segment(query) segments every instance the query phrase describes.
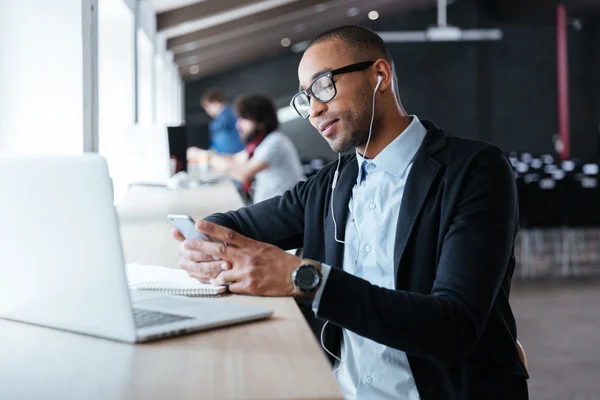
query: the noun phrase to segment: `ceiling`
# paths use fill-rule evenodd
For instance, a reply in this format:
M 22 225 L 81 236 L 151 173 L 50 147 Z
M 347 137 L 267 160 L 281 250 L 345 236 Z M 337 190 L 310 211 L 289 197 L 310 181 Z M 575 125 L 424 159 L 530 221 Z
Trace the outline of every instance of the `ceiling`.
M 187 6 L 194 3 L 198 3 L 198 0 L 150 0 L 156 13 L 160 13 Z
M 368 19 L 368 13 L 374 9 L 383 17 L 418 7 L 430 7 L 438 4 L 436 0 L 203 0 L 149 0 L 156 12 L 157 30 L 167 38 L 167 47 L 173 54 L 181 76 L 186 80 L 196 79 L 280 53 L 292 51 L 301 51 L 306 42 L 320 33 L 336 26 L 365 23 Z M 560 2 L 565 3 L 569 11 L 595 9 L 600 8 L 600 0 L 536 0 L 529 2 L 518 0 L 482 0 L 500 21 L 505 17 L 537 15 L 547 12 L 549 17 L 553 18 L 555 5 Z
M 388 15 L 412 8 L 435 5 L 438 0 L 242 0 L 149 0 L 157 14 L 157 30 L 167 38 L 167 47 L 173 54 L 182 78 L 187 80 L 196 79 L 279 53 L 291 51 L 325 30 L 342 25 L 363 23 L 368 20 L 368 13 L 374 9 L 382 16 Z

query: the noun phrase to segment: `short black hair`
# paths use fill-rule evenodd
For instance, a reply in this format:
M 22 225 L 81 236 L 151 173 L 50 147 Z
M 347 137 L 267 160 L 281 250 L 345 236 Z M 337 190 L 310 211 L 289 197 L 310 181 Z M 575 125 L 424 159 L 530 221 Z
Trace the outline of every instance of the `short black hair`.
M 374 52 L 379 53 L 380 57 L 385 59 L 392 64 L 393 60 L 385 43 L 381 37 L 377 33 L 366 27 L 355 25 L 348 25 L 334 28 L 323 33 L 311 41 L 308 47 L 334 39 L 338 39 L 346 44 L 349 51 L 359 57 L 366 57 Z M 356 61 L 367 61 L 358 58 Z
M 237 115 L 242 118 L 247 119 L 264 126 L 265 134 L 268 134 L 276 130 L 279 126 L 278 118 L 275 106 L 272 100 L 268 96 L 260 94 L 251 94 L 237 97 L 234 102 L 234 108 Z
M 392 75 L 393 84 L 397 92 L 398 85 L 394 61 L 385 42 L 377 33 L 370 29 L 363 26 L 355 25 L 350 25 L 333 28 L 321 34 L 311 41 L 308 47 L 309 48 L 317 44 L 323 43 L 330 40 L 339 40 L 346 45 L 346 49 L 357 62 L 373 60 L 373 57 L 383 58 L 390 63 Z

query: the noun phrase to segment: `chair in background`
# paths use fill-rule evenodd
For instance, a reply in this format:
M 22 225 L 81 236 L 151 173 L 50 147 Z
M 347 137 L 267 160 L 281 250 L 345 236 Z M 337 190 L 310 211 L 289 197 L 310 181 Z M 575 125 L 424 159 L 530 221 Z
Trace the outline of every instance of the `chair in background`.
M 597 169 L 592 174 L 576 174 L 572 180 L 569 191 L 571 199 L 568 209 L 567 222 L 569 229 L 564 242 L 564 252 L 574 256 L 569 257 L 569 263 L 563 263 L 562 276 L 568 276 L 572 265 L 576 274 L 580 274 L 580 261 L 586 261 L 594 263 L 598 261 L 598 229 L 600 226 L 600 192 L 599 177 Z M 592 240 L 587 240 L 586 234 L 592 235 Z
M 566 180 L 554 178 L 545 174 L 535 173 L 528 173 L 523 176 L 523 180 L 517 179 L 517 187 L 519 192 L 520 224 L 523 229 L 521 233 L 521 278 L 528 278 L 537 275 L 536 262 L 531 255 L 532 251 L 532 239 L 535 243 L 536 253 L 539 257 L 545 253 L 544 231 L 549 231 L 552 239 L 552 252 L 556 263 L 564 262 L 563 247 L 561 243 L 561 232 L 566 223 L 566 209 L 568 196 Z

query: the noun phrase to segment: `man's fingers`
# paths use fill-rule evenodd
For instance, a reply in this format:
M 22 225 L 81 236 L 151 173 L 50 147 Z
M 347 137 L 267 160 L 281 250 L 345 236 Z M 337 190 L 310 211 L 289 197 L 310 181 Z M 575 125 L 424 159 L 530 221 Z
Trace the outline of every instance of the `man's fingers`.
M 175 228 L 172 228 L 171 231 L 173 237 L 177 240 L 181 242 L 185 241 L 185 237 L 182 235 L 180 231 Z
M 230 284 L 235 282 L 244 280 L 246 275 L 243 269 L 230 269 L 232 270 L 223 271 L 215 278 L 210 281 L 211 284 L 216 285 L 223 285 Z
M 223 271 L 231 270 L 231 267 L 229 263 L 221 261 L 203 262 L 198 263 L 185 259 L 181 259 L 179 264 L 180 268 L 195 274 L 199 276 L 211 278 L 216 276 Z
M 183 242 L 184 244 L 180 246 L 178 251 L 180 256 L 185 259 L 191 261 L 197 262 L 210 261 L 221 261 L 221 259 L 213 257 L 209 254 L 205 254 L 196 250 L 191 250 L 185 247 L 185 243 L 187 242 Z
M 210 281 L 214 278 L 205 277 L 202 275 L 191 272 L 188 272 L 188 276 L 193 279 L 195 279 L 205 284 L 210 284 Z
M 238 281 L 232 283 L 228 285 L 229 290 L 231 293 L 240 294 L 251 294 L 248 288 L 248 285 L 246 281 Z
M 232 262 L 236 257 L 239 253 L 239 250 L 232 248 L 228 246 L 223 243 L 212 242 L 206 241 L 187 241 L 187 239 L 184 243 L 184 248 L 190 250 L 201 253 L 209 257 L 210 260 L 224 260 Z
M 205 254 L 196 250 L 190 250 L 184 245 L 179 247 L 179 255 L 184 258 L 190 261 L 198 262 L 215 261 L 220 261 L 220 259 L 207 254 Z
M 199 220 L 196 224 L 196 228 L 200 231 L 204 233 L 214 240 L 224 242 L 228 244 L 226 245 L 237 247 L 245 247 L 249 245 L 252 240 L 232 230 L 210 222 L 203 220 Z

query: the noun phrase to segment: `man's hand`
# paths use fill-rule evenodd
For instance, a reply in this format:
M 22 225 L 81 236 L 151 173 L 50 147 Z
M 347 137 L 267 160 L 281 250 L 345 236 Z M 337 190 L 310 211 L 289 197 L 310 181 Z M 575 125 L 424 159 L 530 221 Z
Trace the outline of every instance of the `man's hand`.
M 295 268 L 300 265 L 301 259 L 280 249 L 275 246 L 250 239 L 231 230 L 209 222 L 201 220 L 196 223 L 197 229 L 217 242 L 197 241 L 184 241 L 181 251 L 182 259 L 179 266 L 188 271 L 189 276 L 198 277 L 199 281 L 206 282 L 209 276 L 217 276 L 208 279 L 213 284 L 218 285 L 229 284 L 230 292 L 266 296 L 289 296 L 293 294 L 292 273 Z M 227 263 L 227 267 L 221 265 Z
M 179 230 L 172 228 L 172 234 L 174 238 L 182 243 L 178 250 L 180 257 L 179 266 L 187 272 L 189 276 L 198 280 L 203 283 L 210 284 L 210 280 L 217 277 L 219 273 L 225 270 L 230 270 L 231 266 L 228 262 L 221 259 L 201 252 L 196 250 L 198 241 L 190 240 L 186 240 Z
M 186 151 L 186 157 L 188 161 L 196 161 L 203 157 L 203 156 L 206 152 L 206 151 L 197 147 L 189 147 Z

